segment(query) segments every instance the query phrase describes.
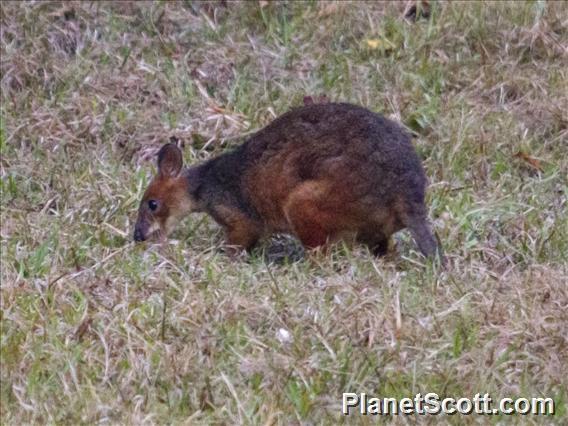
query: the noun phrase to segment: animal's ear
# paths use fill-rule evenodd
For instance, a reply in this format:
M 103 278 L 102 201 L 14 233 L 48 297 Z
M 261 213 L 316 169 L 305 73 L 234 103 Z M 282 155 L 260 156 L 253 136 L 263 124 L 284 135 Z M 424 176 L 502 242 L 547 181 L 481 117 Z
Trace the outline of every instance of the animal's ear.
M 162 177 L 177 177 L 182 169 L 183 164 L 183 160 L 181 151 L 176 145 L 172 143 L 168 143 L 161 148 L 158 154 L 158 160 L 157 162 L 159 175 Z

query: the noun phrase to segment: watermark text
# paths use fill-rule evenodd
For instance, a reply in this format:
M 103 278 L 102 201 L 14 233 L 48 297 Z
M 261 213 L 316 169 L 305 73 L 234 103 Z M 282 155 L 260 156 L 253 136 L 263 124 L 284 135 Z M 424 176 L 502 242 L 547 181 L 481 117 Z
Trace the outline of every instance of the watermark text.
M 478 393 L 471 398 L 441 398 L 435 393 L 417 394 L 412 398 L 387 398 L 371 397 L 364 393 L 343 393 L 342 406 L 342 414 L 347 415 L 351 414 L 372 415 L 406 415 L 417 414 L 422 415 L 455 414 L 472 415 L 470 414 L 493 415 L 502 414 L 509 415 L 513 414 L 530 415 L 554 415 L 555 407 L 553 398 L 504 398 L 495 401 L 486 393 L 482 395 Z

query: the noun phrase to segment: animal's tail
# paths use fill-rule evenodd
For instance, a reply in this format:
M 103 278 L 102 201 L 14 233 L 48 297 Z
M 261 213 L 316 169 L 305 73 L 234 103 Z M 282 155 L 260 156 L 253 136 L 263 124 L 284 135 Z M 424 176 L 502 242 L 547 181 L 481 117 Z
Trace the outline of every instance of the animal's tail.
M 422 216 L 414 217 L 406 224 L 410 231 L 420 250 L 424 256 L 433 258 L 438 256 L 442 264 L 445 264 L 445 259 L 439 239 L 435 237 L 431 230 L 426 217 L 427 216 Z

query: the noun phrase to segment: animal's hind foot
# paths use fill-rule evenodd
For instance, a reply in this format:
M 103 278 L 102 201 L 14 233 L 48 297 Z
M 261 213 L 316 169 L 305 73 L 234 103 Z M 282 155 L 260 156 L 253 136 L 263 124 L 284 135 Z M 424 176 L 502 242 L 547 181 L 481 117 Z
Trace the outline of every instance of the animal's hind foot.
M 389 246 L 389 238 L 384 236 L 382 233 L 375 231 L 361 231 L 357 236 L 357 240 L 358 242 L 367 246 L 373 255 L 377 257 L 381 257 L 387 255 Z
M 373 246 L 369 246 L 370 249 L 374 256 L 378 257 L 382 257 L 387 255 L 388 251 L 389 241 L 387 240 L 383 240 Z

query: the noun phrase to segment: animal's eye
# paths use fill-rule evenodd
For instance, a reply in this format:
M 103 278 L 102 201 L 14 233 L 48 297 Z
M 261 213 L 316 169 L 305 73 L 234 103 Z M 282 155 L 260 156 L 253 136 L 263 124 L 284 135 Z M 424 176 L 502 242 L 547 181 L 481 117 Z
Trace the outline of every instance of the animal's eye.
M 148 206 L 151 211 L 156 211 L 158 207 L 158 202 L 155 200 L 149 200 L 148 202 Z

